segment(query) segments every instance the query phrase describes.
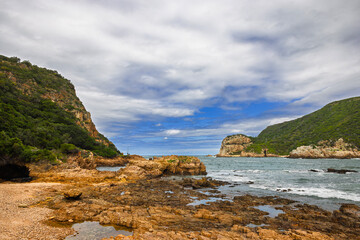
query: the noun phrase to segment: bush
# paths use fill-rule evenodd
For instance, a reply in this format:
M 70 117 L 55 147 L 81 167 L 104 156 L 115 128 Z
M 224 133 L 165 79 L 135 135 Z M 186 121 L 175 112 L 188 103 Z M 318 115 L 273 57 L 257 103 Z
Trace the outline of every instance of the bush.
M 62 153 L 67 154 L 74 154 L 79 152 L 79 150 L 76 146 L 72 144 L 64 143 L 63 145 L 62 143 L 60 149 Z

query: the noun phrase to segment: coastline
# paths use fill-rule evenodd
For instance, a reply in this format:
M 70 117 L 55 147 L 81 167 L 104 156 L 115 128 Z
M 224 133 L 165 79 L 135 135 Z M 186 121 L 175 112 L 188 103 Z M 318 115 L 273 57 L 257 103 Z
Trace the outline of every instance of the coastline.
M 243 157 L 260 158 L 273 158 L 277 157 L 284 158 L 289 158 L 289 155 L 280 155 L 272 154 L 268 154 L 265 156 L 262 154 L 248 153 L 250 154 L 234 155 L 224 155 L 216 154 L 215 157 L 230 157 L 228 158 L 235 157 Z
M 232 198 L 228 198 L 216 189 L 220 186 L 230 184 L 206 178 L 197 179 L 185 177 L 178 173 L 179 177 L 171 177 L 175 174 L 157 175 L 148 174 L 143 178 L 126 178 L 125 173 L 131 173 L 127 170 L 142 166 L 153 173 L 149 164 L 154 165 L 154 161 L 137 158 L 134 162 L 130 162 L 128 169 L 117 172 L 100 172 L 96 170 L 56 168 L 46 172 L 37 172 L 33 170 L 31 174 L 35 179 L 30 183 L 18 183 L 24 189 L 29 189 L 30 193 L 35 195 L 31 204 L 26 209 L 41 209 L 49 212 L 44 219 L 36 219 L 33 223 L 49 227 L 44 221 L 54 226 L 65 225 L 87 221 L 95 221 L 103 224 L 131 228 L 132 236 L 118 236 L 110 239 L 260 239 L 340 239 L 345 237 L 351 239 L 358 239 L 360 207 L 352 204 L 344 204 L 339 210 L 327 211 L 313 205 L 301 204 L 293 200 L 271 196 L 260 197 L 248 195 L 244 192 Z M 70 200 L 65 198 L 64 194 L 70 191 L 81 193 L 81 198 Z M 39 233 L 38 238 L 49 239 L 63 239 L 57 235 L 46 236 Z M 37 184 L 44 184 L 47 188 L 30 188 Z M 63 232 L 70 232 L 72 228 L 65 228 Z M 13 217 L 15 222 L 20 220 L 18 216 Z M 5 186 L 9 183 L 1 183 L 0 187 Z M 9 194 L 23 194 L 15 191 Z M 54 227 L 53 231 L 60 231 Z

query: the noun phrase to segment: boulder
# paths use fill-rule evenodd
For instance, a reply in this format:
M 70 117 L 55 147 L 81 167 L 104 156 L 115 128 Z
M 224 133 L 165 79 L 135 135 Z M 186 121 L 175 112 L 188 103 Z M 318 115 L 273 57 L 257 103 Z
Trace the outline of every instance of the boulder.
M 74 189 L 69 189 L 71 190 L 64 191 L 63 194 L 65 199 L 70 200 L 76 200 L 80 199 L 80 198 L 82 194 L 82 192 L 78 190 Z
M 345 174 L 348 172 L 352 172 L 356 173 L 358 171 L 353 170 L 339 169 L 341 170 L 330 168 L 328 168 L 327 171 L 328 172 L 332 173 Z

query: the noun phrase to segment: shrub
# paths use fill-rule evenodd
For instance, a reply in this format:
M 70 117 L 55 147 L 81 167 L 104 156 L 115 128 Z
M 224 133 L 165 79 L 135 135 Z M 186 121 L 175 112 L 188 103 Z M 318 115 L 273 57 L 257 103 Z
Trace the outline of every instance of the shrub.
M 63 143 L 60 148 L 61 152 L 65 154 L 74 154 L 79 152 L 79 150 L 75 145 L 67 143 Z

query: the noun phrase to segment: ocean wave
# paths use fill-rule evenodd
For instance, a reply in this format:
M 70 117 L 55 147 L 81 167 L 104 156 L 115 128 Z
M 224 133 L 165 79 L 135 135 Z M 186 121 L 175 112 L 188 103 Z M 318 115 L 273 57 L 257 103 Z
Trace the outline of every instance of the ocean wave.
M 257 169 L 253 170 L 235 170 L 232 172 L 243 173 L 262 173 L 266 171 L 264 170 L 260 170 Z
M 248 177 L 237 174 L 234 174 L 233 171 L 227 170 L 229 171 L 218 171 L 210 172 L 209 171 L 208 176 L 217 180 L 220 180 L 230 182 L 247 182 L 251 180 Z
M 323 198 L 332 198 L 346 200 L 356 201 L 360 201 L 360 194 L 355 193 L 351 193 L 333 189 L 319 188 L 310 187 L 308 188 L 291 188 L 293 187 L 286 188 L 282 187 L 280 188 L 276 188 L 268 186 L 262 185 L 253 185 L 250 187 L 256 188 L 273 191 L 278 192 L 285 190 L 289 192 L 287 193 L 294 194 L 305 196 L 309 196 Z
M 346 192 L 338 190 L 329 189 L 317 188 L 294 188 L 292 193 L 295 193 L 299 195 L 305 195 L 316 196 L 322 198 L 333 198 L 349 200 L 356 201 L 360 201 L 360 194 Z
M 322 169 L 317 169 L 313 168 L 315 169 L 303 170 L 305 169 L 299 170 L 282 170 L 283 172 L 290 173 L 321 173 L 319 174 L 326 172 Z

